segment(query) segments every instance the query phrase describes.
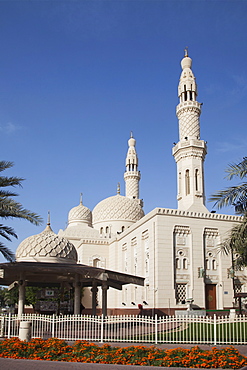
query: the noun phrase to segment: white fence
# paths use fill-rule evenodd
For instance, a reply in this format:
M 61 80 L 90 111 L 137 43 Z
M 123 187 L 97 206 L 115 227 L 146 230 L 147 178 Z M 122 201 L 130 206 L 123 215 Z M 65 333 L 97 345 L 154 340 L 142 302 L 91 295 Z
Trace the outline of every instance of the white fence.
M 5 338 L 18 337 L 19 333 L 19 326 L 21 321 L 31 321 L 32 338 L 38 337 L 46 339 L 50 337 L 54 337 L 68 341 L 83 340 L 97 342 L 121 342 L 144 343 L 169 343 L 184 344 L 188 343 L 195 344 L 247 344 L 247 316 L 225 317 L 171 316 L 164 317 L 128 316 L 92 316 L 80 315 L 54 316 L 31 314 L 26 314 L 19 317 L 16 315 L 0 315 L 0 336 Z

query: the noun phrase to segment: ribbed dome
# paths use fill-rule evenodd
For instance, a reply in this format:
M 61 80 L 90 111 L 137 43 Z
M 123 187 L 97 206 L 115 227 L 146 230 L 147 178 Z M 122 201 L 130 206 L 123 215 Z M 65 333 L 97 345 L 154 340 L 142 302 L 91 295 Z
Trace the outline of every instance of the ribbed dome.
M 21 242 L 16 251 L 16 260 L 19 262 L 29 261 L 36 262 L 52 262 L 73 263 L 77 263 L 77 252 L 73 244 L 66 239 L 62 237 L 57 236 L 52 230 L 48 224 L 45 230 L 39 234 L 27 238 Z
M 113 196 L 105 199 L 96 205 L 92 213 L 93 215 L 93 223 L 101 221 L 112 220 L 122 220 L 137 221 L 143 217 L 144 215 L 143 209 L 142 209 L 137 200 L 128 198 L 124 196 L 118 195 Z
M 87 207 L 82 204 L 82 200 L 79 205 L 71 209 L 68 216 L 68 222 L 69 224 L 74 222 L 78 223 L 79 222 L 88 223 L 86 224 L 91 225 L 92 223 L 92 212 Z

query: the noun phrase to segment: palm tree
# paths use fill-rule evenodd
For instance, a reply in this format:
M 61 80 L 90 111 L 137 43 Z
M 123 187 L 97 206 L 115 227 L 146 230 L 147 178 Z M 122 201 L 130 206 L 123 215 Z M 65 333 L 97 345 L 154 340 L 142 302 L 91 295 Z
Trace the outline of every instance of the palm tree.
M 18 194 L 5 188 L 9 187 L 22 186 L 23 178 L 16 177 L 12 177 L 0 176 L 0 217 L 3 219 L 11 219 L 16 218 L 23 219 L 27 220 L 33 224 L 38 225 L 42 224 L 42 218 L 38 215 L 24 208 L 21 204 L 17 202 L 12 198 L 18 195 Z M 0 236 L 11 242 L 11 237 L 17 238 L 17 235 L 12 227 L 6 226 L 0 223 Z M 15 258 L 14 254 L 5 244 L 0 241 L 0 251 L 5 258 L 9 261 L 14 261 Z M 5 161 L 0 161 L 0 172 L 1 172 L 14 166 L 13 162 Z
M 243 215 L 247 210 L 247 182 L 244 182 L 236 186 L 231 186 L 226 189 L 213 194 L 209 200 L 215 202 L 214 206 L 217 206 L 217 208 L 221 208 L 225 206 L 233 205 L 237 214 Z M 226 170 L 227 175 L 226 178 L 230 180 L 235 177 L 241 178 L 241 180 L 247 176 L 247 157 L 244 157 L 242 161 L 238 164 L 234 163 L 229 165 Z
M 233 257 L 233 265 L 236 267 L 242 267 L 247 266 L 247 214 L 245 214 L 241 222 L 240 223 L 235 225 L 230 231 L 228 238 L 223 242 L 221 246 L 221 250 L 227 254 L 231 253 L 231 254 L 235 253 L 235 260 Z
M 234 205 L 236 214 L 243 215 L 242 221 L 234 226 L 230 231 L 228 237 L 223 241 L 219 247 L 218 251 L 231 256 L 231 274 L 233 286 L 234 296 L 236 292 L 235 281 L 235 271 L 240 267 L 247 267 L 247 182 L 242 182 L 241 184 L 229 187 L 212 195 L 209 201 L 215 201 L 214 206 L 220 209 L 221 207 Z M 229 165 L 226 170 L 227 175 L 226 178 L 230 180 L 236 177 L 243 179 L 247 176 L 247 157 L 244 157 L 240 163 L 234 163 Z

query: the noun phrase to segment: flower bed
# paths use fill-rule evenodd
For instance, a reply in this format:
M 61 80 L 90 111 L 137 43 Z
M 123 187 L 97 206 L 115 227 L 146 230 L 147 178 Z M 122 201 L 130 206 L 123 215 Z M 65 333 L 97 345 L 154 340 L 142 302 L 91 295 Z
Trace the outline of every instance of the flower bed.
M 17 338 L 12 338 L 0 342 L 0 357 L 22 359 L 44 360 L 57 361 L 80 362 L 94 363 L 115 364 L 138 365 L 143 366 L 147 365 L 152 366 L 178 367 L 211 368 L 239 369 L 247 364 L 247 357 L 243 356 L 233 347 L 229 347 L 222 349 L 213 348 L 210 350 L 203 350 L 196 346 L 190 349 L 179 348 L 171 349 L 161 349 L 154 347 L 137 346 L 123 347 L 112 347 L 106 344 L 101 346 L 84 341 L 76 341 L 72 346 L 68 345 L 65 341 L 53 338 L 47 340 L 37 339 L 33 339 L 29 342 L 21 341 Z

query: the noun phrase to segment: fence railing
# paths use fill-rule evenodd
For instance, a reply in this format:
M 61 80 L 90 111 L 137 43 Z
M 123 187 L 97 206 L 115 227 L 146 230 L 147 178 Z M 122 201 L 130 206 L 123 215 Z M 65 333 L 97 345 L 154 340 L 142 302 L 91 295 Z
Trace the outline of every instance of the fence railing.
M 21 316 L 11 314 L 7 315 L 0 315 L 0 336 L 5 338 L 18 337 L 19 333 L 19 326 L 21 321 L 31 321 L 31 336 L 34 338 L 45 338 L 54 337 L 68 341 L 83 340 L 97 342 L 121 342 L 144 343 L 151 343 L 156 344 L 160 343 L 195 344 L 247 344 L 247 316 L 226 317 L 174 316 L 161 317 L 133 316 L 110 316 L 106 317 L 100 316 L 75 315 L 57 316 L 42 315 L 36 314 L 25 314 Z

